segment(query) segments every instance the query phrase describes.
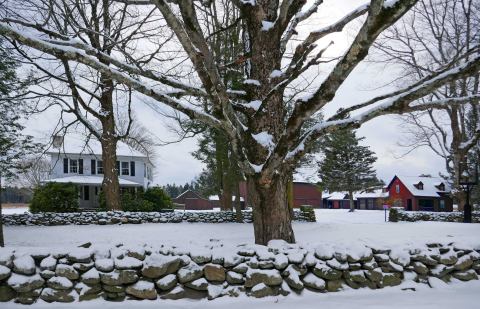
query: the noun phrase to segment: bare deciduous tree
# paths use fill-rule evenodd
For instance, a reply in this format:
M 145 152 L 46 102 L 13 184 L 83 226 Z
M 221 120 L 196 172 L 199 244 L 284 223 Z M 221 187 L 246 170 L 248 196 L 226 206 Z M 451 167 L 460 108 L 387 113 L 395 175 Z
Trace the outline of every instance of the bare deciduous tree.
M 36 53 L 12 41 L 12 45 L 22 58 L 23 63 L 35 67 L 37 86 L 30 89 L 29 98 L 35 105 L 35 110 L 40 111 L 56 107 L 60 109 L 61 116 L 53 135 L 66 134 L 72 127 L 75 131 L 86 127 L 88 139 L 92 137 L 100 141 L 102 148 L 102 158 L 104 169 L 103 189 L 108 209 L 120 209 L 120 194 L 118 175 L 116 167 L 116 150 L 118 141 L 123 140 L 133 141 L 138 135 L 134 138 L 130 137 L 130 132 L 133 121 L 132 112 L 132 92 L 129 86 L 115 81 L 111 76 L 100 71 L 91 69 L 88 65 L 70 61 L 71 59 L 57 53 Z M 170 56 L 161 55 L 159 49 L 167 38 L 160 34 L 152 38 L 152 34 L 163 27 L 156 25 L 154 29 L 149 26 L 159 17 L 153 14 L 153 9 L 142 12 L 135 7 L 109 0 L 93 1 L 72 1 L 26 0 L 24 1 L 5 1 L 3 15 L 5 21 L 26 28 L 32 27 L 53 41 L 60 40 L 66 42 L 65 48 L 71 43 L 81 48 L 88 46 L 90 50 L 83 52 L 105 68 L 111 66 L 111 55 L 122 56 L 125 64 L 134 62 L 139 68 L 152 57 L 167 62 Z M 142 48 L 142 52 L 136 52 L 140 38 L 144 44 L 150 42 L 157 47 L 150 50 Z
M 18 176 L 18 182 L 23 186 L 32 190 L 41 185 L 43 181 L 47 180 L 49 178 L 51 171 L 51 167 L 50 162 L 46 159 L 42 157 L 36 158 L 23 159 L 20 164 L 24 167 L 24 172 Z
M 254 204 L 254 230 L 256 243 L 265 244 L 272 239 L 282 239 L 289 242 L 295 242 L 287 200 L 287 184 L 289 176 L 301 158 L 310 151 L 318 138 L 341 127 L 358 127 L 365 122 L 382 115 L 419 111 L 453 104 L 458 105 L 468 103 L 472 98 L 467 95 L 453 99 L 443 99 L 418 103 L 418 99 L 425 97 L 442 86 L 463 77 L 476 75 L 480 67 L 480 56 L 472 51 L 441 70 L 433 70 L 421 79 L 399 90 L 379 96 L 365 102 L 357 102 L 319 123 L 308 127 L 308 120 L 330 103 L 340 87 L 356 67 L 367 55 L 369 50 L 380 34 L 404 15 L 418 1 L 414 0 L 373 0 L 350 12 L 331 25 L 303 33 L 298 32 L 300 24 L 308 21 L 317 10 L 322 10 L 322 1 L 318 0 L 307 5 L 306 1 L 278 0 L 231 0 L 239 8 L 244 28 L 243 38 L 248 47 L 246 53 L 238 56 L 237 65 L 244 67 L 244 81 L 235 85 L 225 83 L 220 74 L 220 68 L 198 13 L 207 6 L 215 5 L 215 1 L 117 0 L 123 3 L 158 12 L 163 20 L 151 26 L 166 24 L 173 34 L 195 75 L 173 81 L 165 76 L 169 69 L 160 67 L 154 57 L 143 61 L 128 58 L 128 62 L 120 60 L 117 54 L 106 54 L 87 42 L 79 42 L 70 35 L 62 36 L 42 22 L 31 25 L 20 24 L 15 18 L 1 17 L 0 34 L 45 53 L 77 64 L 81 64 L 118 83 L 209 126 L 225 132 L 238 159 L 239 168 L 246 175 L 249 199 Z M 321 45 L 321 39 L 333 33 L 342 31 L 347 24 L 357 19 L 362 23 L 348 49 L 337 58 L 323 81 L 307 96 L 297 96 L 290 111 L 285 105 L 284 98 L 287 87 L 298 81 L 326 60 L 322 58 L 329 44 Z M 202 104 L 211 106 L 206 112 Z M 103 37 L 110 35 L 102 31 Z
M 382 57 L 371 57 L 389 63 L 397 63 L 404 69 L 404 75 L 400 78 L 401 83 L 411 83 L 422 79 L 435 71 L 447 69 L 464 61 L 479 56 L 478 44 L 480 40 L 480 2 L 472 0 L 421 0 L 400 22 L 386 31 L 376 45 Z M 428 109 L 424 111 L 408 114 L 403 117 L 408 135 L 402 145 L 408 148 L 408 153 L 419 147 L 428 147 L 437 155 L 444 159 L 448 180 L 452 182 L 459 207 L 465 204 L 464 192 L 459 188 L 457 175 L 460 162 L 465 160 L 469 151 L 480 139 L 480 121 L 479 104 L 480 100 L 479 83 L 480 72 L 447 83 L 419 101 L 425 103 L 441 100 L 449 100 L 453 102 L 457 99 L 469 98 L 467 104 L 450 104 L 437 109 Z M 467 122 L 472 126 L 477 129 L 468 130 Z

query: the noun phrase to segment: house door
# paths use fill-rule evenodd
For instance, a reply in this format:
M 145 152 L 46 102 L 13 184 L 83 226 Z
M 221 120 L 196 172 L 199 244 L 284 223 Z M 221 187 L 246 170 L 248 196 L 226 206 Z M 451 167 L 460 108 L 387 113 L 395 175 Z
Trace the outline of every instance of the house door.
M 407 199 L 407 211 L 412 211 L 412 199 Z
M 91 206 L 92 201 L 91 196 L 91 191 L 89 186 L 88 186 L 85 185 L 80 187 L 80 208 L 90 208 Z

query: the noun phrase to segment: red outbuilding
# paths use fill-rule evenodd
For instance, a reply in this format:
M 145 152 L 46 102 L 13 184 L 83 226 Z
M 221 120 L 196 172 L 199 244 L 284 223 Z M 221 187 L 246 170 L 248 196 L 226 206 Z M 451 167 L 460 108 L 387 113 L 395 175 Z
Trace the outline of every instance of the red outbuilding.
M 197 193 L 191 190 L 187 190 L 172 200 L 174 204 L 181 205 L 182 209 L 189 210 L 213 210 L 213 204 L 209 200 L 202 197 Z
M 406 176 L 399 176 L 395 175 L 387 187 L 389 197 L 388 201 L 391 206 L 402 207 L 406 210 L 411 211 L 445 211 L 449 212 L 453 210 L 453 202 L 450 196 L 449 188 L 441 178 L 425 176 L 416 177 Z
M 307 205 L 311 206 L 315 208 L 320 208 L 322 204 L 322 193 L 320 189 L 314 184 L 306 182 L 293 182 L 293 202 L 294 208 L 298 208 L 303 205 Z M 248 196 L 247 187 L 245 182 L 240 182 L 240 195 L 244 200 L 246 205 L 252 207 L 248 202 Z

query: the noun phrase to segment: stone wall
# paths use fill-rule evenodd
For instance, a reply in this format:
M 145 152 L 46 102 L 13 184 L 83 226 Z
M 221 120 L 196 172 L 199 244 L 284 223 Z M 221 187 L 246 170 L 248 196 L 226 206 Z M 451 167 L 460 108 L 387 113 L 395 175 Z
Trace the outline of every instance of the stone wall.
M 300 293 L 306 289 L 317 292 L 335 292 L 346 287 L 375 289 L 415 282 L 432 286 L 445 282 L 460 280 L 465 281 L 477 279 L 480 272 L 480 248 L 474 249 L 453 244 L 445 245 L 432 243 L 418 248 L 372 248 L 358 244 L 340 247 L 322 245 L 313 248 L 276 241 L 270 242 L 268 246 L 248 245 L 229 247 L 214 240 L 206 246 L 187 250 L 166 246 L 153 247 L 149 246 L 131 247 L 119 245 L 110 248 L 87 245 L 72 249 L 54 249 L 44 250 L 32 248 L 15 250 L 7 248 L 0 249 L 0 302 L 13 301 L 24 304 L 30 304 L 40 299 L 49 302 L 67 302 L 86 301 L 100 298 L 113 301 L 121 301 L 125 299 L 156 299 L 205 298 L 212 299 L 223 296 L 235 297 L 241 295 L 259 297 Z
M 463 222 L 463 212 L 436 212 L 414 211 L 406 211 L 402 208 L 395 207 L 397 208 L 391 208 L 389 212 L 389 221 L 393 222 L 404 221 L 414 222 L 417 221 L 430 221 L 453 222 Z M 476 223 L 480 223 L 480 212 L 475 210 L 472 214 L 472 222 Z
M 112 224 L 129 224 L 152 223 L 169 223 L 192 222 L 218 223 L 231 222 L 236 222 L 236 216 L 234 212 L 228 211 L 205 212 L 137 212 L 110 211 L 106 212 L 89 212 L 67 213 L 40 213 L 32 214 L 30 213 L 3 215 L 3 220 L 5 225 L 42 225 L 46 226 L 59 225 L 68 225 L 73 224 L 80 225 L 97 224 L 101 225 Z M 294 220 L 299 221 L 315 222 L 315 215 L 314 211 L 306 210 L 296 210 L 294 212 Z M 252 211 L 242 211 L 245 223 L 251 223 L 253 219 Z

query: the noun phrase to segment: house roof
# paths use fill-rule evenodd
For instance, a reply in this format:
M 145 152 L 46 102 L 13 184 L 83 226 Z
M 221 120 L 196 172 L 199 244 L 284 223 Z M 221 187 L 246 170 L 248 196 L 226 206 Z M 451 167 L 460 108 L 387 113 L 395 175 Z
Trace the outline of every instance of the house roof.
M 208 199 L 212 201 L 218 201 L 220 200 L 218 195 L 212 195 L 211 197 L 210 195 Z M 236 200 L 236 196 L 232 196 L 232 201 L 235 201 Z M 243 203 L 244 199 L 243 197 L 242 197 L 240 197 L 240 201 L 242 201 Z
M 388 192 L 383 192 L 383 190 L 381 189 L 376 189 L 378 190 L 374 190 L 371 192 L 366 192 L 354 193 L 354 196 L 357 198 L 384 198 L 388 197 Z
M 450 188 L 448 183 L 444 182 L 442 178 L 436 177 L 428 177 L 410 176 L 406 176 L 396 175 L 389 184 L 388 187 L 389 189 L 395 178 L 398 178 L 405 186 L 410 192 L 413 196 L 424 197 L 439 197 L 443 194 L 450 192 Z M 421 182 L 423 185 L 423 190 L 418 189 L 415 185 L 419 184 Z M 438 189 L 439 184 L 444 184 L 445 190 L 443 191 Z
M 359 198 L 381 198 L 388 197 L 388 192 L 383 192 L 382 189 L 378 189 L 371 192 L 353 192 L 354 200 L 356 200 Z M 329 200 L 344 200 L 348 199 L 348 192 L 333 192 L 329 193 L 323 192 L 323 196 Z
M 344 200 L 348 199 L 347 197 L 348 193 L 346 192 L 331 192 L 330 194 L 329 192 L 327 199 L 330 200 Z M 356 200 L 357 197 L 356 197 L 354 193 L 354 198 L 352 199 Z
M 190 189 L 187 190 L 178 195 L 175 199 L 177 199 L 181 198 L 185 195 L 190 194 L 188 193 L 193 194 L 194 198 L 205 199 L 202 197 L 196 192 Z
M 96 139 L 92 137 L 87 140 L 85 136 L 78 134 L 69 134 L 64 137 L 63 143 L 61 147 L 57 149 L 57 148 L 50 147 L 47 152 L 49 154 L 80 154 L 97 155 L 101 156 L 102 152 L 101 143 Z M 117 144 L 117 156 L 142 157 L 146 158 L 147 156 L 140 152 L 132 148 L 123 142 L 119 141 Z
M 68 183 L 88 185 L 101 185 L 103 181 L 103 177 L 97 176 L 87 176 L 75 175 L 77 176 L 72 176 L 57 178 L 46 180 L 45 181 L 45 182 Z M 125 179 L 119 178 L 119 182 L 120 186 L 141 186 L 143 185 L 132 181 L 130 181 Z

